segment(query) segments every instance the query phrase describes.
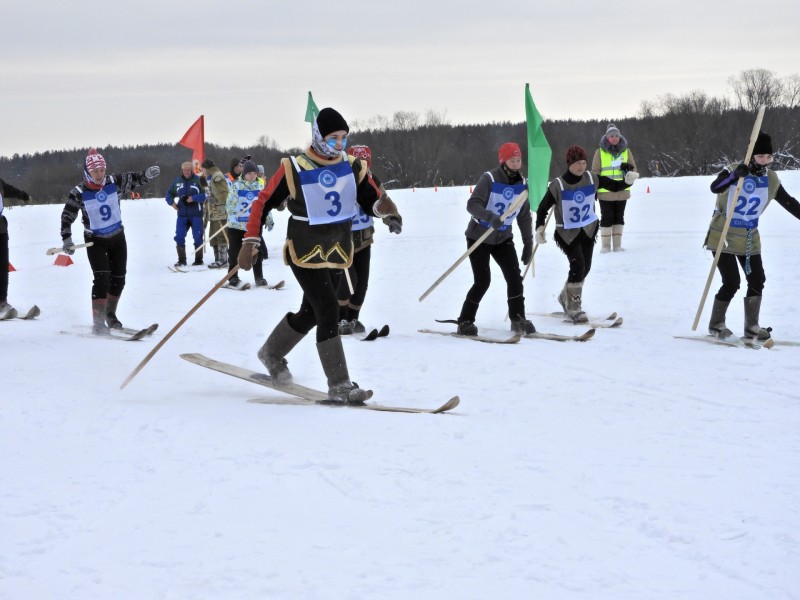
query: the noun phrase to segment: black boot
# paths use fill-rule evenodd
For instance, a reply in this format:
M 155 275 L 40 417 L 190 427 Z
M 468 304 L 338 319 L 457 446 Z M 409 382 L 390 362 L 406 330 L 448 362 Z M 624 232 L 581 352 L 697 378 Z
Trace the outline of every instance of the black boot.
M 762 296 L 750 296 L 744 298 L 744 333 L 745 337 L 752 338 L 761 341 L 770 339 L 772 328 L 763 328 L 758 324 Z
M 317 343 L 317 348 L 323 368 L 328 380 L 328 400 L 322 403 L 362 405 L 371 395 L 370 391 L 360 388 L 350 380 L 342 343 L 340 335 Z
M 186 258 L 186 251 L 185 246 L 177 246 L 178 261 L 173 265 L 176 267 L 185 266 L 187 265 Z
M 196 248 L 194 255 L 195 257 L 192 266 L 201 266 L 204 264 L 203 257 L 203 247 L 201 246 L 200 248 Z
M 715 298 L 713 303 L 712 312 L 708 327 L 709 334 L 718 338 L 723 339 L 731 337 L 733 333 L 726 325 L 725 320 L 730 301 L 723 301 Z
M 458 321 L 457 333 L 461 335 L 478 335 L 478 330 L 474 323 L 479 305 L 479 304 L 471 300 L 467 299 L 463 303 L 461 312 Z
M 288 323 L 288 313 L 279 323 L 259 350 L 257 356 L 267 369 L 272 379 L 276 384 L 283 385 L 291 383 L 293 378 L 288 368 L 285 357 L 306 335 L 295 331 Z

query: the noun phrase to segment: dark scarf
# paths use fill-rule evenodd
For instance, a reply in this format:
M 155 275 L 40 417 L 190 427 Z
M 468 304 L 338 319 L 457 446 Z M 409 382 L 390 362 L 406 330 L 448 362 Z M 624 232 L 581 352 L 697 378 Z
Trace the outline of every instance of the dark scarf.
M 768 167 L 757 164 L 754 157 L 752 157 L 748 166 L 749 170 L 752 175 L 760 177 L 766 175 L 767 169 Z
M 501 163 L 502 170 L 509 180 L 509 183 L 514 183 L 523 179 L 520 171 L 516 171 L 512 170 L 507 167 L 506 163 Z

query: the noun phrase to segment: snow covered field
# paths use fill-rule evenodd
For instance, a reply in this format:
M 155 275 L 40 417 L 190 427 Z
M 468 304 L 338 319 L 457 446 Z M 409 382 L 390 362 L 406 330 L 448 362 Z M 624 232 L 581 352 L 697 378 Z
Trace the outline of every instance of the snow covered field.
M 391 336 L 371 343 L 345 340 L 351 376 L 383 403 L 431 407 L 458 393 L 462 404 L 450 415 L 406 415 L 321 407 L 266 406 L 246 401 L 278 393 L 189 364 L 177 355 L 192 351 L 258 370 L 257 349 L 283 314 L 299 306 L 300 290 L 279 257 L 287 213 L 277 215 L 264 274 L 271 283 L 286 279 L 285 290 L 218 291 L 170 340 L 123 392 L 118 386 L 153 346 L 223 275 L 218 271 L 172 274 L 174 213 L 161 199 L 123 203 L 129 250 L 128 281 L 118 314 L 126 326 L 162 325 L 153 340 L 127 343 L 58 334 L 90 323 L 91 270 L 81 250 L 70 268 L 56 267 L 44 250 L 59 243 L 59 205 L 8 209 L 11 264 L 9 301 L 21 311 L 36 303 L 43 309 L 38 320 L 1 322 L 0 401 L 0 598 L 5 599 L 390 599 L 799 599 L 800 532 L 800 391 L 796 388 L 799 347 L 754 351 L 673 339 L 689 333 L 712 259 L 701 247 L 713 205 L 709 177 L 638 180 L 629 206 L 623 253 L 597 254 L 585 287 L 584 308 L 596 318 L 618 310 L 625 324 L 584 344 L 531 340 L 504 346 L 418 333 L 419 328 L 453 329 L 433 319 L 456 317 L 472 277 L 466 261 L 421 304 L 416 300 L 464 251 L 467 188 L 392 192 L 405 220 L 404 233 L 394 237 L 379 223 L 373 254 L 371 283 L 361 320 L 369 327 L 391 324 Z M 767 280 L 760 324 L 773 327 L 775 339 L 800 341 L 799 222 L 774 203 L 760 220 Z M 566 275 L 566 259 L 552 241 L 536 254 L 536 277 L 525 280 L 529 312 L 551 312 Z M 477 317 L 481 333 L 499 335 L 507 331 L 504 283 L 498 270 Z M 287 357 L 297 382 L 318 387 L 325 383 L 311 334 Z M 538 330 L 563 333 L 583 331 L 556 318 L 531 316 Z M 741 335 L 743 289 L 730 306 L 728 325 Z M 788 193 L 800 198 L 800 172 L 780 174 Z M 698 333 L 704 333 L 719 278 L 715 278 Z

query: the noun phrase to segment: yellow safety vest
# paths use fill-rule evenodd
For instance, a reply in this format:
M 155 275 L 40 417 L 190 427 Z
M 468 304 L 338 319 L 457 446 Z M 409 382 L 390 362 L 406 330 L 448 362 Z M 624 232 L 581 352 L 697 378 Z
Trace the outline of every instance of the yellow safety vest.
M 600 148 L 600 156 L 601 166 L 599 174 L 608 178 L 621 181 L 624 177 L 624 173 L 619 166 L 622 162 L 628 162 L 628 149 L 626 148 L 618 157 L 614 158 L 610 152 Z M 610 192 L 608 189 L 600 188 L 597 193 Z

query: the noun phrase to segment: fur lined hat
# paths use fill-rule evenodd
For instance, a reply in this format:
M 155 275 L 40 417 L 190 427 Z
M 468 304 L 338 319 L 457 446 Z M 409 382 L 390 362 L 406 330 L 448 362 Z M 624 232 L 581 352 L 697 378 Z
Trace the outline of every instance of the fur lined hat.
M 208 169 L 212 168 L 216 165 L 215 164 L 211 159 L 207 158 L 202 162 L 201 167 L 204 169 Z

